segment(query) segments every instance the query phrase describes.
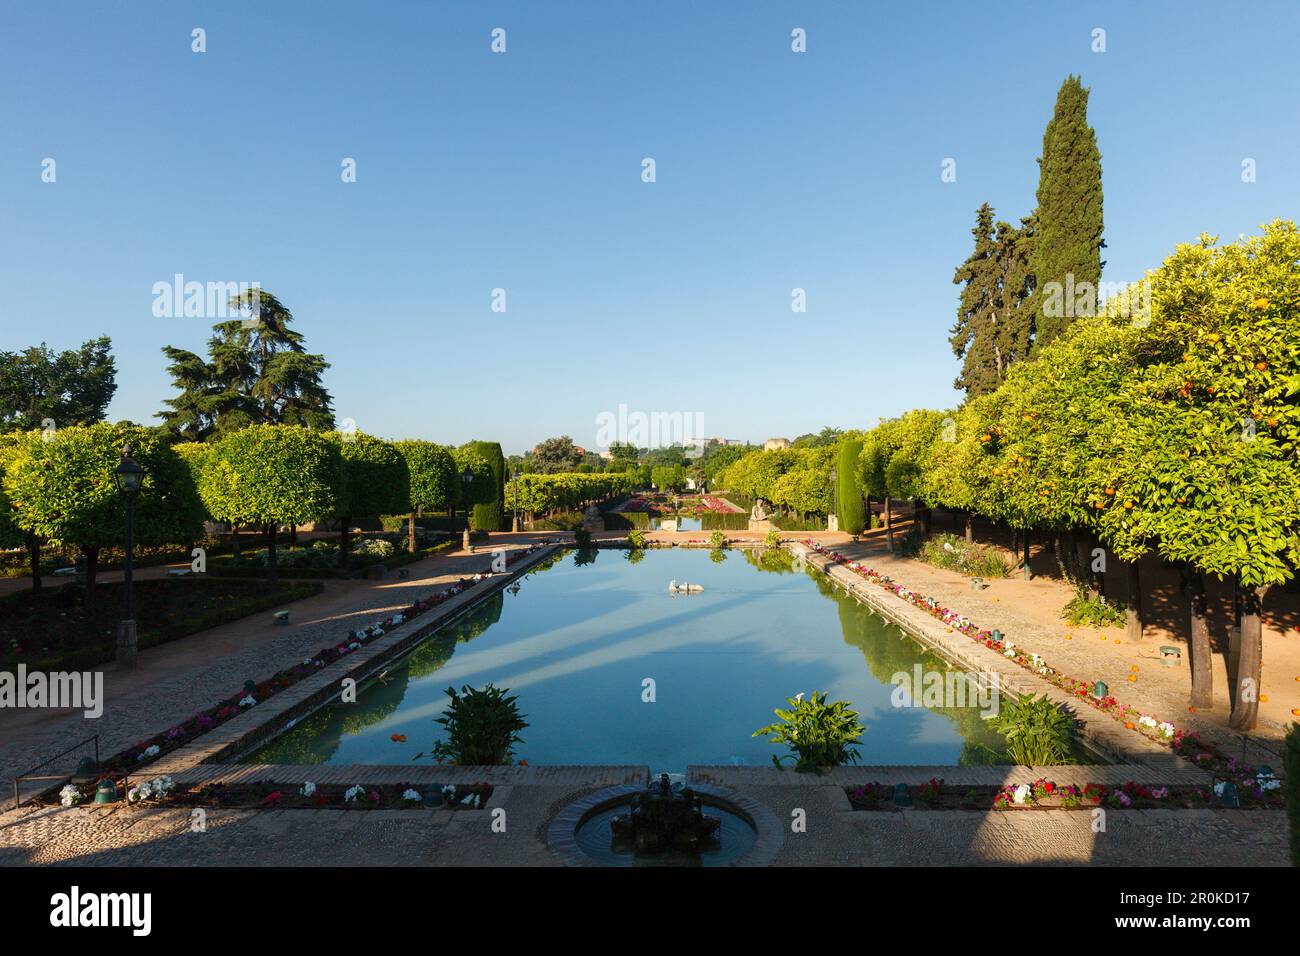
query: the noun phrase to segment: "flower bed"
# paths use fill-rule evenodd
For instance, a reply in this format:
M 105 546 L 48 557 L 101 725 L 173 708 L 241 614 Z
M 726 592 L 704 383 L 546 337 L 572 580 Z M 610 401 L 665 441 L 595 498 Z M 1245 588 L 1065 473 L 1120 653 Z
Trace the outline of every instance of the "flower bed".
M 724 500 L 712 495 L 704 494 L 699 499 L 703 505 L 705 510 L 718 513 L 727 514 L 743 514 L 744 512 L 739 508 Z
M 410 784 L 355 785 L 306 783 L 300 786 L 277 784 L 267 781 L 229 785 L 218 783 L 180 791 L 169 777 L 160 777 L 132 787 L 124 793 L 120 783 L 117 788 L 119 798 L 125 796 L 129 806 L 154 808 L 172 806 L 249 809 L 329 808 L 350 810 L 439 808 L 457 810 L 482 808 L 492 796 L 493 785 L 487 782 L 468 785 Z M 93 802 L 95 785 L 83 787 L 68 783 L 59 794 L 63 807 Z
M 322 648 L 299 663 L 280 671 L 261 682 L 247 681 L 241 691 L 196 714 L 167 730 L 115 754 L 102 763 L 101 775 L 115 778 L 121 774 L 134 773 L 159 757 L 186 744 L 251 707 L 260 703 L 401 625 L 456 596 L 472 585 L 493 576 L 490 571 L 465 577 L 443 590 L 414 601 L 405 611 L 396 613 L 367 627 L 351 631 L 343 641 Z M 506 553 L 506 567 L 530 555 L 543 545 L 532 545 L 528 548 Z
M 926 783 L 906 788 L 911 808 L 946 810 L 958 809 L 979 811 L 1000 810 L 1089 809 L 1100 806 L 1113 809 L 1184 809 L 1235 806 L 1249 808 L 1278 809 L 1285 805 L 1280 780 L 1267 768 L 1241 768 L 1234 778 L 1203 787 L 1149 787 L 1130 781 L 1118 786 L 1109 787 L 1099 784 L 1061 785 L 1044 778 L 1025 784 L 1002 786 L 953 786 L 933 778 Z M 897 811 L 896 787 L 874 782 L 844 788 L 853 810 Z
M 962 633 L 1071 694 L 1075 700 L 1083 702 L 1123 723 L 1125 727 L 1167 746 L 1204 769 L 1220 776 L 1231 775 L 1238 768 L 1233 760 L 1195 733 L 1177 729 L 1175 725 L 1120 702 L 1111 694 L 1095 695 L 1096 682 L 1079 679 L 1065 674 L 1048 665 L 1041 656 L 1020 650 L 999 631 L 980 628 L 963 615 L 941 605 L 936 599 L 922 595 L 899 584 L 888 577 L 810 539 L 803 542 L 805 546 L 943 621 L 949 629 Z

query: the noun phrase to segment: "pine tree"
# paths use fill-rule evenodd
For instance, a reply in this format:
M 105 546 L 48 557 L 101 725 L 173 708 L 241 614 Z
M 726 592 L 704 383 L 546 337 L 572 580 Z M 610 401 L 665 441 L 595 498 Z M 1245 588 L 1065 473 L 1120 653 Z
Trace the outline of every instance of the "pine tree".
M 1040 298 L 1036 310 L 1035 345 L 1050 343 L 1080 312 L 1075 301 L 1085 282 L 1091 290 L 1093 307 L 1103 265 L 1099 251 L 1104 247 L 1101 160 L 1094 131 L 1087 123 L 1088 90 L 1082 86 L 1080 77 L 1070 75 L 1059 90 L 1054 115 L 1045 130 L 1038 188 L 1033 269 Z M 1058 283 L 1063 294 L 1050 294 L 1053 284 Z
M 1028 296 L 1033 286 L 1029 257 L 1033 228 L 1033 219 L 1024 219 L 1020 228 L 994 221 L 994 209 L 985 202 L 977 212 L 976 226 L 971 230 L 976 243 L 973 252 L 954 274 L 954 284 L 963 285 L 957 319 L 949 338 L 955 354 L 963 360 L 962 370 L 954 385 L 972 397 L 991 391 L 1001 383 L 1011 363 L 1026 356 L 1032 339 L 1033 315 Z
M 321 355 L 306 353 L 301 333 L 289 328 L 294 316 L 274 295 L 262 289 L 254 303 L 252 291 L 230 299 L 232 311 L 256 309 L 255 320 L 237 318 L 216 324 L 208 346 L 208 361 L 187 350 L 164 346 L 163 352 L 171 361 L 168 370 L 180 394 L 164 402 L 170 409 L 156 414 L 170 431 L 184 441 L 212 440 L 255 423 L 300 425 L 326 431 L 335 427 L 330 396 L 320 379 L 328 364 Z

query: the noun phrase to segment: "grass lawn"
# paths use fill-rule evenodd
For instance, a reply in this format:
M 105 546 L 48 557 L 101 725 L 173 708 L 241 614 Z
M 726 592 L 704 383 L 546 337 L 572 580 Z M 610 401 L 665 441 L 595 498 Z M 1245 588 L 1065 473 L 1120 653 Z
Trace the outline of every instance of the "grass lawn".
M 0 668 L 11 670 L 17 663 L 26 663 L 29 669 L 54 670 L 83 669 L 115 659 L 116 627 L 123 614 L 124 584 L 102 583 L 96 587 L 96 607 L 89 612 L 84 605 L 84 589 L 74 582 L 54 587 L 47 585 L 39 592 L 25 590 L 0 598 Z M 145 648 L 171 641 L 295 600 L 317 594 L 324 588 L 320 582 L 282 582 L 276 587 L 262 581 L 199 578 L 151 579 L 135 582 L 135 614 L 140 648 Z

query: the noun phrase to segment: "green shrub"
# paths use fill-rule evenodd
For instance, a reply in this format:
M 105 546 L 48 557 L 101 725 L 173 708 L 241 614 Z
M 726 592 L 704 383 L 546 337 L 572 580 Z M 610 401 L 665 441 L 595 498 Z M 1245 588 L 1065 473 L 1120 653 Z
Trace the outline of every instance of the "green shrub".
M 774 710 L 780 721 L 754 731 L 753 737 L 767 735 L 770 743 L 784 744 L 794 751 L 793 755 L 773 756 L 773 762 L 779 769 L 782 759 L 794 759 L 796 772 L 806 772 L 858 762 L 858 753 L 851 745 L 859 740 L 865 728 L 860 722 L 858 713 L 850 709 L 849 701 L 827 702 L 827 692 L 814 692 L 809 700 L 804 700 L 802 693 L 788 700 L 791 710 Z
M 920 559 L 937 567 L 956 571 L 965 575 L 987 578 L 1009 578 L 1011 569 L 1004 555 L 996 549 L 980 544 L 966 542 L 964 538 L 951 533 L 944 533 L 925 541 L 917 553 Z
M 1089 597 L 1086 590 L 1081 587 L 1076 590 L 1075 596 L 1062 608 L 1062 617 L 1070 624 L 1099 627 L 1122 624 L 1126 622 L 1126 605 L 1108 602 L 1105 597 L 1098 595 L 1094 598 Z
M 574 532 L 575 536 L 575 543 L 579 549 L 587 549 L 591 547 L 592 537 L 590 532 L 582 528 L 580 528 Z
M 801 531 L 826 531 L 825 519 L 817 517 L 806 518 L 794 516 L 771 515 L 769 520 L 780 530 L 792 532 Z
M 727 539 L 725 533 L 720 530 L 714 530 L 709 537 L 709 544 L 711 549 L 721 549 L 725 547 L 727 543 Z
M 1290 846 L 1293 865 L 1300 866 L 1300 723 L 1293 723 L 1284 738 L 1282 758 L 1283 768 L 1283 785 L 1290 831 Z
M 781 535 L 779 531 L 775 530 L 769 530 L 764 537 L 764 544 L 766 548 L 776 548 L 780 546 L 781 542 Z
M 488 683 L 482 691 L 465 685 L 459 695 L 452 686 L 445 690 L 451 700 L 446 713 L 436 721 L 447 729 L 447 741 L 437 740 L 431 754 L 439 761 L 451 761 L 459 765 L 474 766 L 506 765 L 512 762 L 514 744 L 523 742 L 518 732 L 528 726 L 518 711 L 516 696 L 506 696 L 507 691 Z
M 1009 699 L 1003 698 L 997 715 L 989 720 L 989 726 L 1006 739 L 1008 754 L 1019 765 L 1045 766 L 1066 763 L 1070 757 L 1074 719 L 1047 696 L 1036 698 L 1030 693 Z
M 640 530 L 632 530 L 628 535 L 628 541 L 631 548 L 635 550 L 643 549 L 646 545 L 647 540 L 645 534 Z

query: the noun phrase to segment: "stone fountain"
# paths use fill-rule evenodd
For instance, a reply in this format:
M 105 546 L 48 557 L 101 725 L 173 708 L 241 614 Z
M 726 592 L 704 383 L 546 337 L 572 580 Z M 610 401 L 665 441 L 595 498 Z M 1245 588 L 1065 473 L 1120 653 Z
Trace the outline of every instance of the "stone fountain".
M 615 849 L 631 849 L 640 854 L 657 854 L 669 851 L 694 852 L 717 847 L 718 839 L 716 834 L 721 822 L 717 817 L 704 816 L 702 799 L 684 784 L 672 785 L 666 773 L 661 775 L 658 783 L 650 783 L 645 790 L 633 796 L 629 813 L 614 816 L 610 821 Z

